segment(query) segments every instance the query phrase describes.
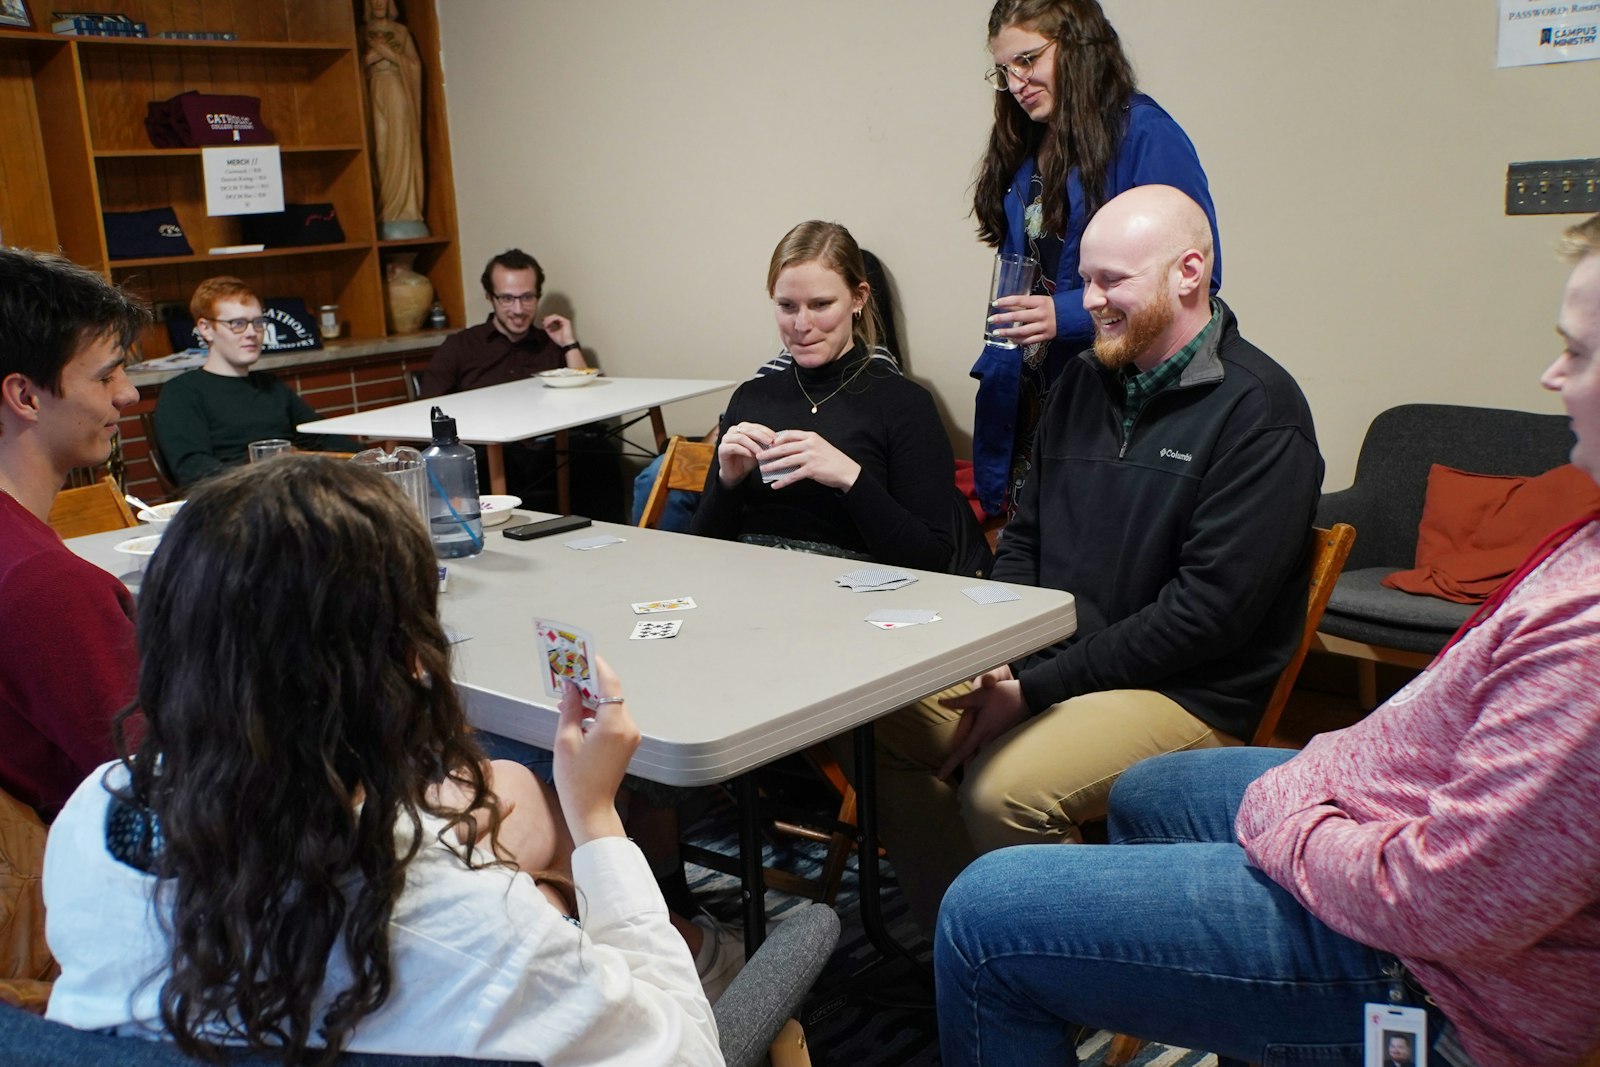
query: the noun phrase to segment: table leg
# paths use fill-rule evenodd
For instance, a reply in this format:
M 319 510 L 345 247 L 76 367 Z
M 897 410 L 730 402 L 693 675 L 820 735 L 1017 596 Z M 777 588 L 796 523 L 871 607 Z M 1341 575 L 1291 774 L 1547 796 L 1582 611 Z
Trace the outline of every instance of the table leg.
M 885 957 L 906 956 L 906 950 L 890 935 L 882 915 L 877 831 L 875 746 L 873 724 L 867 721 L 854 729 L 855 788 L 857 796 L 857 827 L 860 833 L 859 865 L 860 913 L 863 927 L 871 942 Z
M 668 439 L 660 406 L 652 406 L 648 411 L 653 432 L 655 437 L 658 454 L 666 449 Z
M 735 779 L 735 791 L 739 817 L 740 862 L 745 924 L 744 935 L 747 960 L 751 958 L 765 939 L 765 882 L 762 864 L 762 844 L 760 834 L 759 798 L 755 772 L 749 771 Z
M 503 445 L 495 443 L 485 445 L 487 460 L 490 492 L 495 495 L 505 495 L 507 491 L 506 484 Z
M 567 430 L 560 430 L 555 433 L 555 451 L 557 482 L 557 494 L 558 511 L 563 515 L 572 514 L 570 484 L 571 456 L 569 448 L 569 434 Z

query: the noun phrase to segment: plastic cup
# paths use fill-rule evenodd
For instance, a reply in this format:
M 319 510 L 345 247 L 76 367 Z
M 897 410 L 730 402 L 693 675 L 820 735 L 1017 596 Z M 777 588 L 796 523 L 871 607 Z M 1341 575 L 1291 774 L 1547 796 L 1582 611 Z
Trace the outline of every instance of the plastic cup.
M 1011 327 L 1011 323 L 990 323 L 987 318 L 999 310 L 994 307 L 995 301 L 1003 297 L 1030 294 L 1038 277 L 1039 263 L 1032 258 L 1019 253 L 998 253 L 995 259 L 989 301 L 989 311 L 985 318 L 984 339 L 986 344 L 1008 349 L 1017 348 L 1017 342 L 1010 338 L 997 335 L 994 331 Z
M 257 463 L 277 455 L 289 453 L 292 449 L 292 443 L 285 439 L 268 439 L 252 442 L 248 445 L 248 462 Z
M 392 453 L 379 448 L 366 449 L 352 457 L 352 462 L 377 467 L 416 508 L 419 516 L 426 525 L 428 518 L 426 475 L 423 457 L 419 451 L 407 446 L 399 446 Z

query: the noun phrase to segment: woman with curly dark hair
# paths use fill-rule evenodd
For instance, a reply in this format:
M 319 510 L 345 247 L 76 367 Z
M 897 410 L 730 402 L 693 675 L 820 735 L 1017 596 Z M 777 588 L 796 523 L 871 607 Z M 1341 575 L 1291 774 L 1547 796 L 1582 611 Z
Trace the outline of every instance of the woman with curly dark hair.
M 978 498 L 990 516 L 1009 509 L 1012 493 L 1027 474 L 1029 450 L 1044 395 L 1064 361 L 1092 344 L 1093 326 L 1083 306 L 1077 251 L 1084 227 L 1100 205 L 1136 185 L 1165 184 L 1180 189 L 1207 211 L 1218 251 L 1212 286 L 1220 286 L 1221 264 L 1215 215 L 1204 171 L 1188 136 L 1153 99 L 1137 91 L 1134 74 L 1116 32 L 1095 0 L 998 0 L 989 14 L 988 37 L 994 64 L 984 75 L 996 94 L 994 126 L 975 186 L 974 207 L 982 240 L 1002 253 L 1023 253 L 1040 263 L 1039 280 L 1032 294 L 999 300 L 991 320 L 1017 347 L 986 346 L 971 374 L 980 380 L 976 404 L 973 452 Z
M 603 704 L 587 732 L 575 691 L 563 699 L 555 751 L 556 803 L 524 768 L 483 761 L 450 678 L 449 646 L 436 614 L 437 565 L 419 514 L 374 470 L 312 457 L 292 457 L 223 474 L 197 491 L 170 525 L 143 581 L 138 621 L 144 737 L 135 752 L 89 776 L 54 823 L 46 858 L 47 937 L 63 969 L 48 1015 L 78 1027 L 169 1038 L 190 1055 L 240 1043 L 293 1063 L 330 1063 L 340 1049 L 578 1063 L 720 1061 L 710 1009 L 642 855 L 625 837 L 612 800 L 639 735 L 621 699 Z M 602 692 L 616 694 L 617 679 L 600 663 Z

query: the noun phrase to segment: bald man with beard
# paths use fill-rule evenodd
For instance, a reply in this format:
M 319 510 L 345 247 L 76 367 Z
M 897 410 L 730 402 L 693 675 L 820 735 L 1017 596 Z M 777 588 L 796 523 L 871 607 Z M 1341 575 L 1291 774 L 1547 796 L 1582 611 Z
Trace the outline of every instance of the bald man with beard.
M 1081 841 L 1080 824 L 1104 816 L 1110 789 L 1121 772 L 1144 757 L 1248 741 L 1302 632 L 1311 552 L 1310 529 L 1324 471 L 1308 405 L 1289 373 L 1241 336 L 1233 311 L 1210 293 L 1213 253 L 1208 219 L 1195 201 L 1171 186 L 1139 186 L 1106 203 L 1084 231 L 1080 264 L 1086 308 L 1095 324 L 1094 347 L 1070 362 L 1049 394 L 1036 437 L 1032 472 L 1001 540 L 993 579 L 1070 591 L 1077 600 L 1076 636 L 895 714 L 878 725 L 881 826 L 913 913 L 930 932 L 947 885 L 977 855 L 1012 844 Z

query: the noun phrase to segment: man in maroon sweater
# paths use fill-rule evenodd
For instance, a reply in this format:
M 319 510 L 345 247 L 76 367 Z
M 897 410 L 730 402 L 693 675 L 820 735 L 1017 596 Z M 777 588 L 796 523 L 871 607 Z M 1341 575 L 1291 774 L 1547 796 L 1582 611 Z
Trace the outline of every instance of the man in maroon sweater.
M 131 347 L 150 318 L 147 308 L 94 274 L 55 256 L 0 248 L 0 462 L 0 695 L 0 788 L 50 819 L 89 771 L 112 756 L 111 719 L 134 698 L 137 676 L 131 597 L 119 581 L 70 552 L 46 522 L 54 498 L 71 469 L 105 462 L 122 412 L 139 398 L 123 369 Z

